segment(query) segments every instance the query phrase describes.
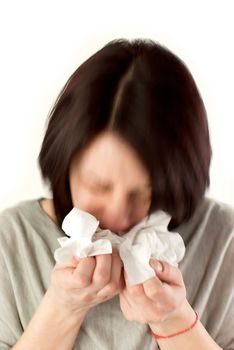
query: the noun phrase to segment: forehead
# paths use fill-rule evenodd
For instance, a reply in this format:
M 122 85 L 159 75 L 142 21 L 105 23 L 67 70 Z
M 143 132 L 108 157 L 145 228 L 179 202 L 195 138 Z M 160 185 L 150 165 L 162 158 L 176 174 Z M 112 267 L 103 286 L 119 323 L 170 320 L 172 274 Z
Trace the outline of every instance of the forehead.
M 75 164 L 75 170 L 92 178 L 98 178 L 104 181 L 123 181 L 126 183 L 139 183 L 139 185 L 149 185 L 149 176 L 147 171 L 134 150 L 119 136 L 110 132 L 106 132 L 97 136 L 83 152 L 77 158 Z

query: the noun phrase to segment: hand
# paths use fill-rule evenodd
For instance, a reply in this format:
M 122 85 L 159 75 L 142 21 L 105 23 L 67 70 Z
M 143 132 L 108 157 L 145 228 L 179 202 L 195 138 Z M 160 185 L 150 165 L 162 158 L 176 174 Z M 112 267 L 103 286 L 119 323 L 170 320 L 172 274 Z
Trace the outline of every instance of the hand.
M 72 313 L 85 313 L 92 307 L 107 300 L 112 298 L 122 290 L 124 283 L 122 268 L 122 263 L 118 254 L 115 250 L 112 254 L 99 255 L 94 257 L 81 258 L 78 262 L 74 257 L 70 264 L 63 266 L 56 264 L 53 270 L 50 288 L 49 288 L 57 302 L 71 310 Z
M 128 285 L 126 275 L 125 278 L 126 285 L 120 294 L 120 307 L 126 319 L 130 321 L 134 321 L 147 324 L 158 324 L 168 319 L 176 317 L 179 313 L 182 306 L 186 300 L 186 292 L 183 280 L 182 275 L 179 269 L 165 262 L 160 262 L 154 259 L 150 264 L 155 270 L 155 277 L 150 279 L 143 284 L 133 285 Z M 156 268 L 157 264 L 161 264 L 162 272 Z

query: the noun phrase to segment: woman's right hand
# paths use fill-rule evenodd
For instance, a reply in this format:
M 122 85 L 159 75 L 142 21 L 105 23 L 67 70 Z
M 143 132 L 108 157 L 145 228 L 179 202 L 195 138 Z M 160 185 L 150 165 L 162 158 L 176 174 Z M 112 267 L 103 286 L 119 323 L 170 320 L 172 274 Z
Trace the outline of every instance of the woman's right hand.
M 74 314 L 85 314 L 94 306 L 110 299 L 121 292 L 124 286 L 123 270 L 122 269 L 123 265 L 117 251 L 114 250 L 112 254 L 99 255 L 92 257 L 83 258 L 78 260 L 74 258 L 68 265 L 62 265 L 56 264 L 52 273 L 51 284 L 48 291 L 52 294 L 57 303 L 69 310 Z

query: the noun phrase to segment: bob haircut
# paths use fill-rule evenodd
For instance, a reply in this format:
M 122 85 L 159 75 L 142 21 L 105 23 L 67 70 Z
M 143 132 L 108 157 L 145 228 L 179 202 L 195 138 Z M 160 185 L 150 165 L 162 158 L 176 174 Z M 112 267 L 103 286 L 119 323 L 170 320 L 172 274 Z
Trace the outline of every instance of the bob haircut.
M 69 169 L 72 158 L 84 149 L 101 131 L 108 130 L 117 133 L 134 149 L 150 174 L 152 186 L 152 200 L 149 213 L 160 209 L 165 211 L 173 217 L 168 227 L 171 229 L 190 218 L 202 198 L 209 183 L 209 171 L 211 152 L 206 112 L 202 99 L 191 74 L 181 59 L 176 56 L 166 48 L 149 39 L 136 39 L 131 41 L 124 39 L 117 39 L 110 42 L 84 62 L 70 77 L 60 93 L 49 115 L 49 120 L 39 157 L 39 163 L 43 179 L 49 182 L 52 193 L 57 220 L 60 225 L 65 216 L 73 208 L 69 183 Z

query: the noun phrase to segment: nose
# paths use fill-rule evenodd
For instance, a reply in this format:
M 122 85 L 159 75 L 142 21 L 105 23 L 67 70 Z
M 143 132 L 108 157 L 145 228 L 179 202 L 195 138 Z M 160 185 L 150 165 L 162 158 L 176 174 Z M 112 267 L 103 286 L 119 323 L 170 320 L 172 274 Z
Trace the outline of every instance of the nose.
M 102 223 L 104 227 L 116 233 L 122 234 L 128 230 L 130 226 L 130 219 L 131 221 L 130 212 L 130 208 L 125 197 L 122 195 L 117 195 L 112 197 L 110 202 L 106 204 L 104 213 L 103 214 L 103 218 Z

